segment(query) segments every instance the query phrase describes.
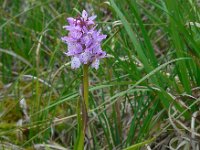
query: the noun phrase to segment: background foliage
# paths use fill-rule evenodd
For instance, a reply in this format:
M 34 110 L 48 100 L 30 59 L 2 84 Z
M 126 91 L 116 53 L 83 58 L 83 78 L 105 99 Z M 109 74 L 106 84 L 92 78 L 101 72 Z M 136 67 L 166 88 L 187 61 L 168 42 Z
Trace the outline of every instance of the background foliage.
M 107 1 L 97 0 L 41 0 L 0 0 L 0 119 L 0 147 L 10 149 L 65 149 L 72 149 L 77 138 L 77 127 L 76 108 L 77 102 L 81 100 L 80 92 L 82 79 L 82 70 L 71 70 L 70 65 L 70 59 L 62 53 L 68 48 L 61 42 L 60 38 L 67 33 L 61 27 L 66 24 L 66 17 L 75 16 L 84 9 L 91 14 L 97 14 L 98 27 L 109 37 L 103 42 L 103 49 L 110 55 L 102 61 L 99 70 L 90 69 L 90 101 L 89 124 L 92 136 L 87 136 L 85 143 L 85 149 L 173 149 L 182 147 L 195 149 L 199 148 L 199 122 L 200 72 L 200 4 L 198 0 L 114 0 Z

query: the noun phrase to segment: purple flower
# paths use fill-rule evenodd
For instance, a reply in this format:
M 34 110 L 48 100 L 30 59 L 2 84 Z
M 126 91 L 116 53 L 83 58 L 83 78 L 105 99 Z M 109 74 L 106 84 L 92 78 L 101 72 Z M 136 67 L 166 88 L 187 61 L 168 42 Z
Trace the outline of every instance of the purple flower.
M 88 17 L 88 13 L 84 10 L 83 9 L 82 16 L 76 18 L 72 18 L 72 17 L 67 18 L 67 23 L 68 21 L 69 25 L 62 27 L 68 31 L 69 31 L 68 36 L 61 37 L 62 41 L 66 43 L 68 47 L 68 51 L 65 53 L 67 56 L 71 56 L 71 68 L 74 69 L 78 68 L 83 64 L 87 64 L 96 69 L 98 69 L 100 61 L 100 59 L 105 57 L 106 56 L 106 52 L 104 52 L 101 48 L 101 43 L 106 37 L 106 35 L 101 34 L 101 30 L 98 31 L 94 28 L 96 28 L 94 20 L 97 17 L 95 16 Z

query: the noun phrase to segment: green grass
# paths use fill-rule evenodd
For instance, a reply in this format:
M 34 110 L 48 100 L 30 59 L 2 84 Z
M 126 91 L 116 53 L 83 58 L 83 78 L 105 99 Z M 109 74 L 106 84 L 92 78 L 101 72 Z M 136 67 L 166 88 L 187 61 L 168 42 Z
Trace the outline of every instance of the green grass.
M 199 119 L 191 116 L 199 111 L 200 83 L 200 16 L 199 3 L 195 0 L 143 0 L 139 1 L 129 0 L 111 0 L 107 1 L 97 0 L 82 0 L 78 1 L 72 0 L 61 1 L 57 0 L 31 0 L 27 1 L 15 0 L 0 0 L 0 149 L 10 149 L 12 144 L 17 149 L 33 149 L 40 144 L 46 149 L 61 148 L 73 149 L 79 138 L 83 139 L 80 129 L 81 129 L 80 100 L 81 102 L 80 90 L 82 83 L 82 69 L 74 70 L 70 68 L 70 58 L 63 54 L 67 49 L 66 45 L 59 39 L 68 33 L 61 27 L 67 24 L 65 19 L 70 16 L 75 16 L 84 9 L 97 15 L 98 28 L 101 28 L 103 33 L 109 35 L 103 44 L 103 49 L 110 55 L 102 61 L 99 70 L 89 69 L 90 78 L 89 99 L 89 117 L 88 124 L 92 136 L 86 135 L 85 149 L 126 149 L 130 150 L 141 149 L 147 149 L 147 145 L 153 149 L 178 148 L 183 140 L 186 144 L 181 147 L 188 147 L 197 148 L 199 135 Z M 19 103 L 24 97 L 27 107 Z M 194 127 L 190 126 L 195 123 Z

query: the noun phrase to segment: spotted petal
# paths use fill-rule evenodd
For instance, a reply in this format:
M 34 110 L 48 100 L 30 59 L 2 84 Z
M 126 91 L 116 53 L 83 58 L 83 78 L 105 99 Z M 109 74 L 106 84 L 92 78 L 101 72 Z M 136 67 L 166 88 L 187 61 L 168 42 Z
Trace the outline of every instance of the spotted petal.
M 95 59 L 92 63 L 91 65 L 93 69 L 94 68 L 97 70 L 99 67 L 99 63 L 100 63 L 99 59 Z
M 88 15 L 86 11 L 84 9 L 82 13 L 82 18 L 86 21 L 88 19 Z
M 74 57 L 73 57 L 71 61 L 71 67 L 72 69 L 76 69 L 80 67 L 81 63 L 79 59 L 80 58 Z

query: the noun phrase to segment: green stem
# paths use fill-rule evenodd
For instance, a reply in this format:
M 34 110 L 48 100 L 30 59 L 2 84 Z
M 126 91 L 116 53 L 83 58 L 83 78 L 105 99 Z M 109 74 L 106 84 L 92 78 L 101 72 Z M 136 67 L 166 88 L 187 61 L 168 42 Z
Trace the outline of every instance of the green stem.
M 88 127 L 87 129 L 87 113 L 89 108 L 88 95 L 89 82 L 88 79 L 88 65 L 86 64 L 84 65 L 83 66 L 83 96 L 82 113 L 82 120 L 81 118 L 80 105 L 81 107 L 80 102 L 78 103 L 77 108 L 78 127 L 78 134 L 77 141 L 74 147 L 74 150 L 83 150 L 84 148 L 84 141 L 85 135 L 87 131 Z
M 84 93 L 83 93 L 85 105 L 86 105 L 86 109 L 88 112 L 89 107 L 88 94 L 89 83 L 88 78 L 88 66 L 86 63 L 83 67 L 83 89 Z

